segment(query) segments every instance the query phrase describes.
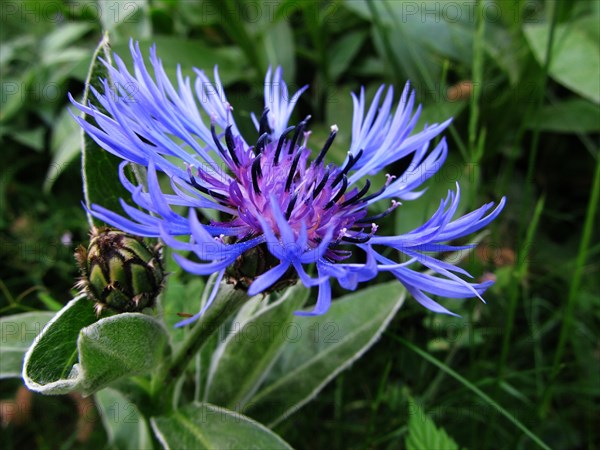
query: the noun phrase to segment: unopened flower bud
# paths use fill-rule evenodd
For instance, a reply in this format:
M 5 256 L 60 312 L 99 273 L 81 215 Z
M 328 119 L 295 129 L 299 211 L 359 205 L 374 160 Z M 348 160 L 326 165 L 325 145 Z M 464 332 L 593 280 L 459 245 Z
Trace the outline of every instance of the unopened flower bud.
M 130 235 L 118 230 L 104 227 L 96 228 L 92 231 L 90 243 L 87 251 L 83 246 L 79 246 L 76 251 L 75 256 L 81 271 L 82 277 L 77 286 L 83 290 L 95 303 L 98 314 L 106 307 L 118 312 L 135 312 L 154 305 L 155 301 L 163 286 L 164 271 L 160 260 L 160 256 L 157 248 L 151 248 L 139 237 Z

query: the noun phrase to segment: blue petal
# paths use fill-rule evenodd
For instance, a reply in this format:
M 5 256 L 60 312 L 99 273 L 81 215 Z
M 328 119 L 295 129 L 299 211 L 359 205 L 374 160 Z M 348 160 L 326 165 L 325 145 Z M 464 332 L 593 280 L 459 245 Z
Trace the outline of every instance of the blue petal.
M 296 311 L 294 315 L 303 316 L 312 316 L 321 315 L 328 311 L 331 304 L 331 286 L 329 281 L 326 281 L 321 284 L 319 288 L 319 292 L 316 304 L 313 310 L 309 311 Z
M 284 260 L 282 263 L 269 270 L 258 277 L 254 281 L 251 285 L 248 290 L 248 295 L 251 296 L 257 295 L 270 287 L 280 279 L 285 273 L 289 269 L 290 263 Z

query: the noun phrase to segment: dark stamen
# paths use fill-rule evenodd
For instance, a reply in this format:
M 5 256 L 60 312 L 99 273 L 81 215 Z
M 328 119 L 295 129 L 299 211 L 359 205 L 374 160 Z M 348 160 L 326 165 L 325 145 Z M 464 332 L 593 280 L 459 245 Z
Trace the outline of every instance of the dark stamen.
M 396 208 L 387 208 L 389 209 L 383 212 L 372 216 L 357 220 L 355 223 L 372 223 L 391 214 Z
M 342 177 L 343 176 L 347 174 L 361 157 L 363 153 L 363 150 L 361 150 L 355 155 L 357 156 L 353 156 L 351 153 L 348 158 L 348 161 L 342 170 L 337 176 L 332 184 L 332 187 L 334 187 L 341 181 Z
M 256 194 L 260 194 L 260 188 L 258 184 L 258 180 L 262 177 L 262 172 L 260 162 L 261 158 L 259 154 L 254 160 L 252 164 L 251 171 L 252 181 L 254 190 Z
M 268 138 L 268 133 L 264 132 L 259 138 L 254 148 L 254 152 L 256 155 L 261 154 L 266 144 L 266 142 Z
M 312 195 L 313 199 L 317 197 L 318 195 L 322 190 L 325 186 L 330 174 L 329 175 L 329 171 L 327 171 L 324 176 L 323 178 L 314 190 Z
M 300 148 L 296 155 L 295 155 L 294 159 L 290 168 L 290 171 L 287 178 L 285 187 L 285 191 L 288 192 L 291 186 L 291 184 L 295 175 L 296 170 L 300 157 L 302 154 L 303 148 Z
M 326 204 L 325 209 L 328 209 L 332 207 L 342 196 L 345 192 L 348 186 L 348 182 L 347 177 L 343 174 L 342 181 L 342 185 L 336 194 L 332 199 L 331 201 Z
M 235 144 L 233 136 L 231 129 L 231 125 L 228 125 L 225 131 L 225 139 L 230 155 L 236 166 L 239 166 L 240 164 L 239 160 L 237 156 L 235 148 Z
M 290 220 L 289 219 L 292 213 L 297 200 L 298 195 L 296 192 L 292 197 L 289 204 L 288 205 L 285 215 L 286 220 Z
M 384 185 L 381 189 L 374 193 L 367 196 L 362 199 L 362 202 L 367 202 L 372 199 L 377 197 L 383 193 L 386 190 L 387 186 L 388 185 Z
M 198 184 L 194 177 L 190 173 L 189 175 L 190 183 L 192 186 L 200 191 L 217 199 L 224 200 L 229 200 L 229 198 L 225 195 L 218 193 L 215 192 L 205 187 Z
M 279 158 L 285 139 L 290 132 L 296 128 L 293 126 L 291 126 L 284 130 L 279 139 L 274 158 L 274 163 L 276 166 L 279 162 Z
M 268 116 L 269 108 L 265 108 L 261 116 L 259 123 L 259 136 L 262 136 L 264 133 L 271 134 L 272 130 L 269 125 L 268 118 Z
M 315 159 L 314 163 L 315 165 L 319 165 L 321 163 L 332 144 L 336 136 L 338 129 L 335 125 L 331 127 L 331 132 L 328 138 L 316 159 Z
M 354 196 L 351 198 L 344 201 L 344 202 L 339 206 L 344 207 L 356 202 L 367 193 L 371 185 L 370 180 L 366 180 L 365 186 Z
M 304 130 L 307 124 L 308 120 L 310 120 L 311 116 L 309 114 L 304 120 L 299 123 L 296 129 L 289 147 L 288 150 L 288 154 L 292 154 L 294 150 L 300 135 Z
M 218 151 L 224 156 L 226 155 L 225 151 L 216 133 L 214 123 L 211 123 L 211 132 L 213 139 L 214 142 L 217 147 Z
M 341 238 L 341 240 L 346 242 L 360 244 L 368 242 L 370 240 L 371 236 L 361 237 L 363 238 L 355 237 L 351 237 L 345 236 Z

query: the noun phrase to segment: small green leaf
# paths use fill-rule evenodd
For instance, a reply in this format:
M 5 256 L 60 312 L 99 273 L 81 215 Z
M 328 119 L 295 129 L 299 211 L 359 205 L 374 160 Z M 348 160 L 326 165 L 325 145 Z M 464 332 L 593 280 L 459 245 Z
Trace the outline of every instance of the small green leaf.
M 408 4 L 404 2 L 391 0 L 374 2 L 363 0 L 356 0 L 341 3 L 341 5 L 361 17 L 372 22 L 372 40 L 377 52 L 386 59 L 395 61 L 401 73 L 395 76 L 401 75 L 409 79 L 416 85 L 424 83 L 432 88 L 431 81 L 438 77 L 442 69 L 442 63 L 446 58 L 469 65 L 472 59 L 473 20 L 468 19 L 468 14 L 462 14 L 459 18 L 451 7 L 447 10 L 440 8 L 438 2 L 415 2 Z M 433 19 L 427 20 L 428 11 L 437 7 L 438 12 Z M 390 49 L 386 49 L 383 36 L 388 40 Z
M 53 157 L 44 182 L 43 188 L 45 192 L 49 191 L 56 180 L 75 158 L 80 155 L 81 143 L 81 138 L 79 134 L 79 125 L 73 119 L 69 113 L 69 110 L 65 108 L 58 118 L 53 128 L 51 142 L 50 146 Z
M 45 56 L 47 53 L 51 52 L 55 54 L 63 51 L 71 45 L 80 41 L 83 36 L 94 28 L 93 23 L 77 22 L 66 22 L 57 27 L 50 33 L 44 37 L 40 44 L 41 45 L 41 49 L 40 53 Z
M 7 316 L 0 319 L 0 379 L 7 378 L 20 378 L 23 365 L 23 357 L 35 338 L 41 331 L 46 324 L 55 314 L 51 312 L 37 311 Z
M 295 330 L 289 330 L 283 351 L 260 389 L 250 400 L 243 412 L 264 423 L 274 424 L 290 415 L 315 396 L 333 378 L 357 359 L 375 343 L 404 301 L 405 291 L 401 284 L 394 281 L 358 291 L 333 302 L 326 315 L 314 317 L 296 317 L 293 322 Z
M 119 38 L 119 37 L 141 39 L 150 37 L 152 30 L 152 25 L 150 20 L 148 4 L 146 0 L 130 0 L 126 2 L 117 2 L 105 3 L 99 0 L 100 8 L 100 20 L 104 30 L 108 31 L 112 37 Z
M 271 25 L 266 31 L 262 39 L 267 62 L 270 66 L 274 67 L 281 66 L 283 69 L 287 83 L 294 83 L 296 69 L 295 56 L 294 35 L 290 26 L 287 21 L 280 21 Z M 277 85 L 275 88 L 280 89 Z
M 114 389 L 106 388 L 95 394 L 96 404 L 99 410 L 101 418 L 108 436 L 108 447 L 111 448 L 127 450 L 138 450 L 153 449 L 152 442 L 148 425 L 145 419 L 141 414 L 135 404 L 130 401 L 120 392 Z
M 332 81 L 337 80 L 347 69 L 362 46 L 367 36 L 366 31 L 356 31 L 348 33 L 335 42 L 333 44 L 330 51 L 331 56 L 330 65 L 330 74 Z
M 151 418 L 151 425 L 159 441 L 165 449 L 217 449 L 221 450 L 247 448 L 260 449 L 292 449 L 289 445 L 273 432 L 262 425 L 240 414 L 208 404 L 194 403 L 165 416 Z
M 122 376 L 147 373 L 159 364 L 168 341 L 167 333 L 163 326 L 155 319 L 146 315 L 138 313 L 122 313 L 103 319 L 81 330 L 78 342 L 80 369 L 82 379 L 79 388 L 84 394 L 90 394 L 97 391 Z
M 46 131 L 44 127 L 38 127 L 26 131 L 20 130 L 10 134 L 13 139 L 22 144 L 38 152 L 42 152 L 45 147 L 45 135 Z
M 263 309 L 259 313 L 245 321 L 234 320 L 229 336 L 217 349 L 213 357 L 208 382 L 206 400 L 212 403 L 238 409 L 243 408 L 249 398 L 257 389 L 285 343 L 288 330 L 293 317 L 293 312 L 302 307 L 308 296 L 308 291 L 303 285 L 299 284 L 287 290 L 281 299 Z
M 30 92 L 31 86 L 35 79 L 36 74 L 34 68 L 26 71 L 18 78 L 11 78 L 5 77 L 0 85 L 0 122 L 3 125 L 8 122 L 28 103 L 28 96 L 24 93 Z
M 486 23 L 485 28 L 486 35 L 483 44 L 484 50 L 488 53 L 490 58 L 501 69 L 507 74 L 511 86 L 514 86 L 519 80 L 523 70 L 523 65 L 522 58 L 520 58 L 522 46 L 522 40 L 517 38 L 514 34 L 504 27 L 491 23 Z
M 431 125 L 435 123 L 442 123 L 451 118 L 456 119 L 468 105 L 468 102 L 459 100 L 447 100 L 446 97 L 447 93 L 439 92 L 434 94 L 434 102 L 424 105 L 416 125 L 415 130 L 423 130 L 426 125 Z
M 75 389 L 77 385 L 77 371 L 74 366 L 77 361 L 77 340 L 81 329 L 95 322 L 97 319 L 92 302 L 84 295 L 80 295 L 72 300 L 60 311 L 53 318 L 42 331 L 25 355 L 23 370 L 23 378 L 28 388 L 38 392 L 50 394 L 61 394 L 69 392 Z
M 600 103 L 600 85 L 598 81 L 600 77 L 600 43 L 590 30 L 589 20 L 581 19 L 570 23 L 557 26 L 554 34 L 549 73 L 552 78 L 566 87 L 586 98 L 598 104 Z M 546 51 L 550 29 L 548 24 L 531 24 L 524 27 L 524 33 L 537 61 L 542 65 L 546 63 Z
M 408 412 L 409 417 L 408 426 L 408 435 L 405 446 L 407 450 L 459 450 L 457 443 L 441 428 L 437 428 L 432 420 L 425 413 L 420 406 L 413 401 L 410 401 Z
M 577 98 L 568 100 L 552 105 L 544 106 L 537 115 L 529 117 L 527 123 L 527 127 L 531 129 L 538 128 L 542 131 L 565 133 L 592 133 L 600 131 L 600 106 L 582 99 Z

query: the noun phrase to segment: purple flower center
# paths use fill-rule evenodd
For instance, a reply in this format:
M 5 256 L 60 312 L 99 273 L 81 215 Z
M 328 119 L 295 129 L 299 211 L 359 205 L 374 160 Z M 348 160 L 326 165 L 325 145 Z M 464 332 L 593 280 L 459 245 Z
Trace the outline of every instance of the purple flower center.
M 259 137 L 255 145 L 248 147 L 233 135 L 230 125 L 224 130 L 225 146 L 221 140 L 212 124 L 211 129 L 215 145 L 225 161 L 229 173 L 217 178 L 205 170 L 188 168 L 191 184 L 223 205 L 238 211 L 228 222 L 211 221 L 213 225 L 229 227 L 236 230 L 235 238 L 240 241 L 263 234 L 262 220 L 280 237 L 282 232 L 278 227 L 277 214 L 283 214 L 296 238 L 306 232 L 308 248 L 316 248 L 328 234 L 333 232 L 331 244 L 324 256 L 332 261 L 346 259 L 351 253 L 335 248 L 344 243 L 366 243 L 378 229 L 373 221 L 387 215 L 392 209 L 367 219 L 367 201 L 383 191 L 368 195 L 371 184 L 368 179 L 362 188 L 348 188 L 347 174 L 361 157 L 363 152 L 359 151 L 355 156 L 349 154 L 346 163 L 340 167 L 333 164 L 325 165 L 324 158 L 335 138 L 338 130 L 336 125 L 331 127 L 331 133 L 315 159 L 309 162 L 311 151 L 306 145 L 310 133 L 305 131 L 310 115 L 295 127 L 288 127 L 277 140 L 271 140 L 267 119 L 268 109 L 264 110 L 260 122 Z M 274 211 L 272 199 L 275 199 L 278 211 Z

